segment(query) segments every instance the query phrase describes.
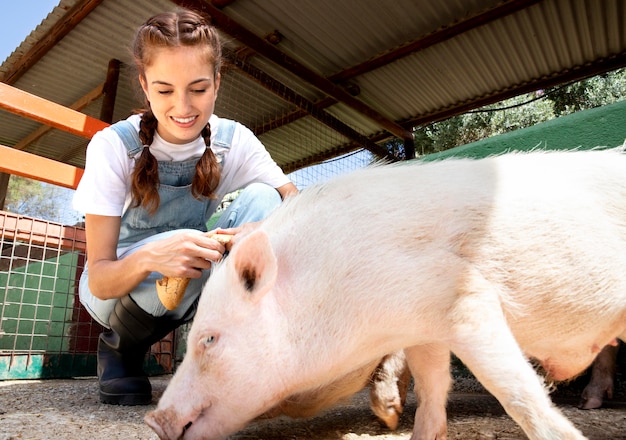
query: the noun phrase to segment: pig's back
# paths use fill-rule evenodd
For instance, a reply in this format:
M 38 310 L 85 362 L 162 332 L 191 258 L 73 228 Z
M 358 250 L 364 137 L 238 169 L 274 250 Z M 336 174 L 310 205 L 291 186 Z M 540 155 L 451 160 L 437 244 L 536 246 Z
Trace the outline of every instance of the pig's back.
M 304 191 L 267 220 L 265 227 L 276 230 L 270 236 L 279 259 L 304 262 L 311 279 L 327 296 L 324 301 L 325 313 L 346 313 L 341 302 L 334 302 L 334 296 L 353 296 L 359 303 L 357 312 L 353 304 L 346 307 L 358 322 L 380 312 L 377 295 L 382 295 L 399 308 L 414 310 L 426 307 L 433 322 L 425 322 L 425 328 L 437 328 L 437 319 L 454 302 L 464 283 L 463 274 L 471 267 L 499 291 L 506 314 L 521 326 L 528 317 L 545 317 L 544 322 L 558 322 L 560 311 L 545 304 L 557 304 L 564 317 L 575 311 L 581 319 L 577 326 L 593 325 L 600 313 L 608 320 L 624 319 L 622 306 L 626 306 L 626 286 L 623 275 L 626 271 L 626 155 L 611 151 L 586 152 L 513 154 L 480 160 L 459 160 L 374 167 L 348 174 L 325 184 Z M 306 285 L 308 278 L 303 275 L 296 285 Z M 536 328 L 537 335 L 554 329 Z M 392 319 L 401 323 L 397 309 Z M 526 338 L 530 344 L 535 336 L 527 333 Z
M 573 235 L 579 230 L 608 230 L 616 243 L 626 238 L 626 155 L 612 150 L 588 152 L 544 152 L 511 154 L 478 160 L 454 159 L 428 163 L 418 162 L 370 167 L 336 178 L 325 184 L 306 189 L 280 215 L 289 219 L 277 220 L 283 226 L 293 221 L 303 222 L 318 238 L 334 234 L 333 241 L 340 242 L 354 237 L 383 246 L 379 238 L 385 237 L 406 240 L 412 237 L 421 237 L 425 240 L 454 241 L 462 235 L 468 240 L 480 240 L 482 245 L 486 239 L 502 239 L 510 236 L 522 243 L 544 233 Z M 293 219 L 291 212 L 299 212 Z

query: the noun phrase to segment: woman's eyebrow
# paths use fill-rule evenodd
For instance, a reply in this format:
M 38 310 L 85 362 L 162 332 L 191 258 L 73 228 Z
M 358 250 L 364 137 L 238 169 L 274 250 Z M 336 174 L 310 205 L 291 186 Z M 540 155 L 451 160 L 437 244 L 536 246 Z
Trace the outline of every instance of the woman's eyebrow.
M 212 79 L 209 77 L 207 78 L 200 78 L 193 81 L 188 84 L 190 85 L 194 85 L 201 82 L 211 82 Z M 174 85 L 164 81 L 159 80 L 155 80 L 151 82 L 154 85 L 161 85 L 172 86 Z

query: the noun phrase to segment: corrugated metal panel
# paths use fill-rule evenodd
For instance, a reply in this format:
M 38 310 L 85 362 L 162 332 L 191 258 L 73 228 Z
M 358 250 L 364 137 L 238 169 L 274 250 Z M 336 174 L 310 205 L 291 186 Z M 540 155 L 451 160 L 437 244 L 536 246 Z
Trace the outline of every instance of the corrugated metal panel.
M 363 92 L 360 98 L 397 120 L 408 119 L 415 115 L 429 112 L 478 97 L 485 96 L 534 79 L 540 79 L 568 69 L 574 66 L 582 66 L 599 57 L 608 57 L 617 53 L 618 47 L 624 48 L 626 33 L 624 26 L 626 15 L 625 3 L 620 1 L 601 2 L 614 14 L 621 16 L 622 20 L 605 20 L 609 12 L 587 7 L 587 2 L 577 1 L 578 9 L 571 11 L 572 0 L 561 0 L 540 3 L 517 14 L 505 17 L 492 25 L 471 30 L 458 37 L 449 40 L 359 77 L 358 83 Z M 591 8 L 590 13 L 581 13 Z M 593 43 L 602 41 L 606 44 Z
M 325 76 L 329 76 L 350 66 L 355 65 L 421 36 L 426 35 L 465 16 L 470 12 L 483 10 L 497 4 L 500 0 L 466 0 L 438 1 L 427 0 L 399 1 L 373 1 L 365 2 L 357 0 L 346 1 L 324 0 L 291 2 L 283 0 L 248 0 L 235 2 L 224 10 L 237 21 L 262 36 L 277 30 L 286 38 L 279 44 L 282 50 Z
M 521 5 L 521 10 L 476 25 L 423 49 L 348 79 L 346 83 L 359 86 L 358 99 L 393 122 L 402 123 L 456 108 L 513 91 L 613 57 L 626 64 L 626 3 L 622 0 L 546 0 L 523 3 L 516 0 L 347 0 L 339 2 L 332 0 L 236 0 L 222 11 L 261 38 L 277 30 L 283 37 L 277 48 L 323 78 L 338 74 L 389 53 L 409 43 L 430 37 L 488 11 L 508 5 Z M 123 62 L 117 95 L 114 120 L 124 118 L 142 103 L 136 98 L 128 47 L 137 26 L 154 13 L 177 8 L 170 0 L 105 0 L 15 83 L 17 87 L 68 107 L 104 81 L 109 60 L 115 57 Z M 292 120 L 299 108 L 284 95 L 271 92 L 257 80 L 236 69 L 225 71 L 215 113 L 236 119 L 262 134 L 261 138 L 279 164 L 307 163 L 329 152 L 338 151 L 352 141 L 310 117 Z M 345 103 L 333 103 L 323 91 L 289 71 L 288 67 L 252 53 L 246 62 L 309 103 L 326 102 L 324 111 L 362 135 L 377 136 L 384 132 L 379 123 Z M 28 147 L 28 151 L 82 166 L 85 140 L 54 130 Z M 79 0 L 62 0 L 50 15 L 0 67 L 0 75 L 5 74 Z M 14 145 L 38 127 L 36 123 L 0 111 L 0 143 Z M 229 35 L 230 29 L 223 29 L 225 46 L 232 50 L 240 49 L 242 44 Z M 82 111 L 98 118 L 101 100 L 97 100 Z M 270 122 L 277 128 L 263 131 Z M 281 127 L 282 120 L 291 121 Z

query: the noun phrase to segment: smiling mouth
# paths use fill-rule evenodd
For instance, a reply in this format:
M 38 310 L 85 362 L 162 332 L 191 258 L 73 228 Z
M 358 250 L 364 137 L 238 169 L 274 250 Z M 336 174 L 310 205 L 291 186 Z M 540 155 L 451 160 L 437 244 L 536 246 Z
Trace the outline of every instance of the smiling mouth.
M 181 124 L 188 124 L 194 121 L 197 117 L 198 116 L 194 116 L 190 117 L 184 118 L 171 117 L 173 121 L 174 121 Z

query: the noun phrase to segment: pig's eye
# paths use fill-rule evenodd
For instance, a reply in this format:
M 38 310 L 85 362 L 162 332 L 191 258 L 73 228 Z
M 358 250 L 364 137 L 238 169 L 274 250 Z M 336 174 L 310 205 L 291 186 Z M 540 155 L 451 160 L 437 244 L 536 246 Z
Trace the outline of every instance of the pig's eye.
M 209 347 L 213 345 L 217 340 L 217 339 L 216 335 L 211 335 L 207 337 L 203 340 L 203 342 L 204 346 L 208 348 Z

